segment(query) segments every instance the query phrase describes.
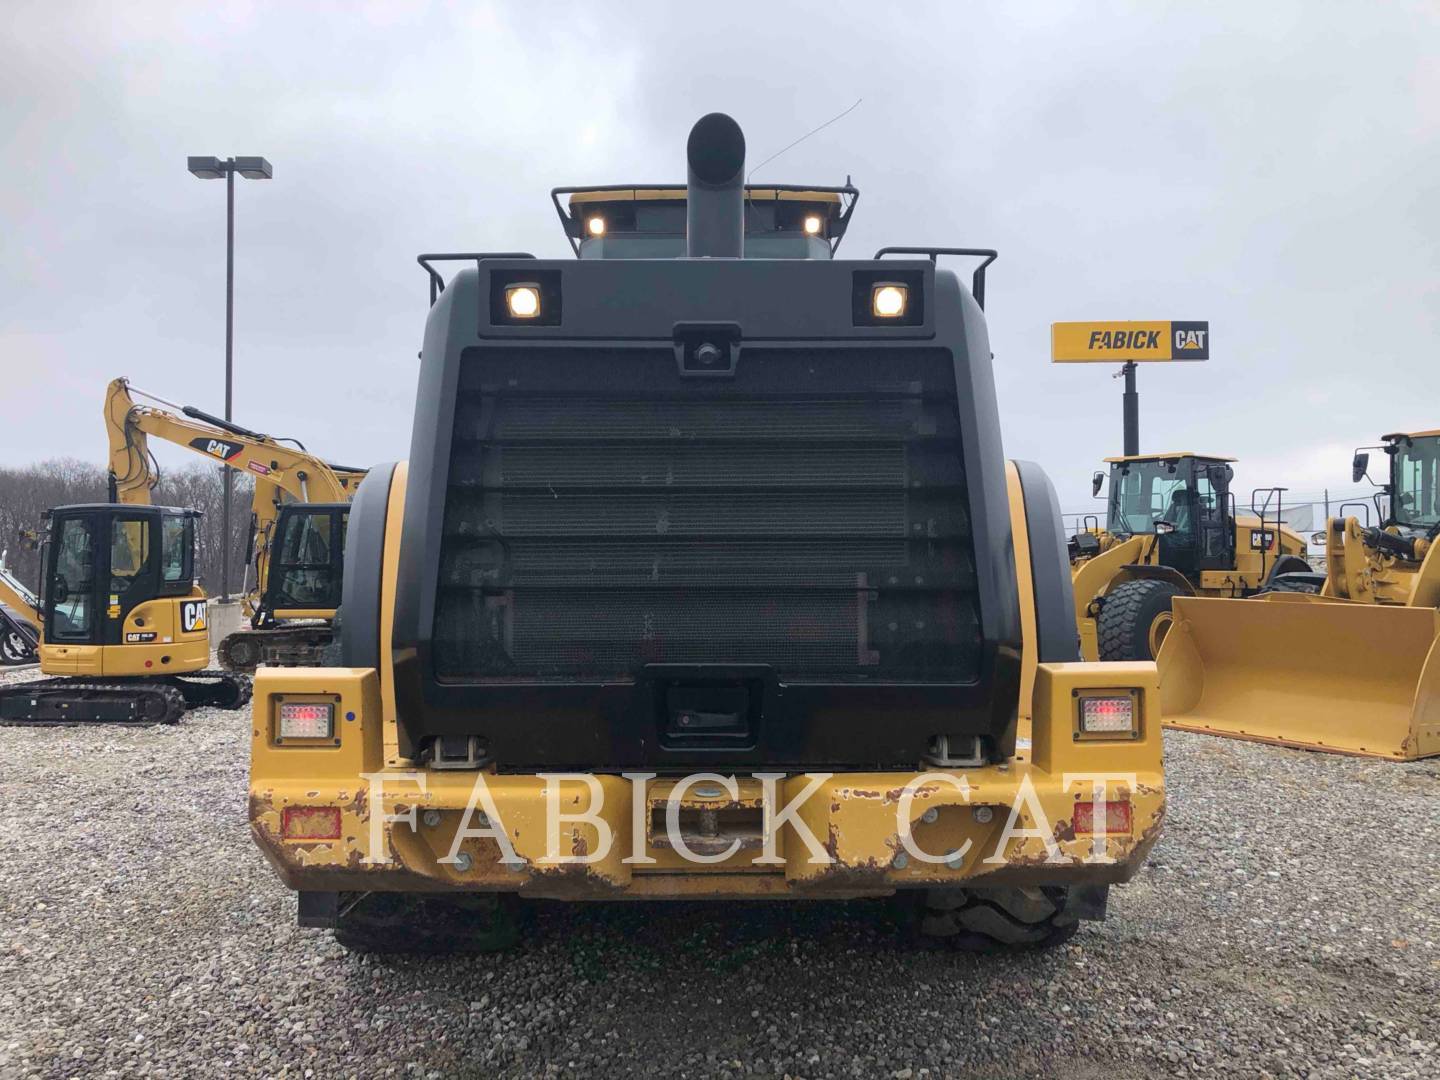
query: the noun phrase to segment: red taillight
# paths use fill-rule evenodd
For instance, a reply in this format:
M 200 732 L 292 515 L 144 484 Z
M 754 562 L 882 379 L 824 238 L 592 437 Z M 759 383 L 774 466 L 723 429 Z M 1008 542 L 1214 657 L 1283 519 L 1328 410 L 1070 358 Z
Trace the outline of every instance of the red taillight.
M 1083 732 L 1091 734 L 1118 733 L 1128 734 L 1134 730 L 1134 701 L 1130 696 L 1094 696 L 1081 698 L 1080 726 Z
M 283 840 L 328 840 L 339 839 L 341 834 L 341 810 L 337 807 L 287 807 L 282 810 L 281 830 Z
M 1111 835 L 1130 834 L 1132 827 L 1132 806 L 1128 800 L 1103 802 L 1097 805 L 1100 812 L 1099 828 L 1096 827 L 1096 804 L 1087 801 L 1076 804 L 1073 822 L 1074 829 L 1077 834 L 1096 834 Z

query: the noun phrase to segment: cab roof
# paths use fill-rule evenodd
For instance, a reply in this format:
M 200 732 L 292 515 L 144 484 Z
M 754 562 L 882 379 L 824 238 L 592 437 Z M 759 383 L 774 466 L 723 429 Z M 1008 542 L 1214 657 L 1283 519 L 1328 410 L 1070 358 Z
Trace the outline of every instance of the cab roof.
M 1428 438 L 1440 436 L 1440 429 L 1415 432 L 1399 432 L 1387 434 L 1380 437 L 1387 441 L 1405 438 L 1411 439 L 1424 438 Z
M 194 508 L 147 504 L 137 504 L 110 502 L 82 503 L 68 504 L 51 508 L 45 512 L 47 516 L 75 512 L 93 512 L 112 511 L 118 514 L 131 515 L 183 515 L 197 518 L 203 516 L 203 512 Z
M 688 190 L 682 185 L 674 186 L 619 188 L 605 187 L 572 190 L 568 201 L 570 206 L 595 203 L 672 200 L 685 200 Z M 841 192 L 834 189 L 817 189 L 762 187 L 746 186 L 745 190 L 748 201 L 797 201 L 827 204 L 837 214 L 841 207 Z
M 1236 462 L 1235 458 L 1221 455 L 1201 454 L 1193 451 L 1177 452 L 1155 453 L 1140 455 L 1112 457 L 1103 459 L 1107 463 L 1131 463 L 1175 460 L 1185 458 L 1194 458 L 1208 461 L 1227 462 Z
M 844 185 L 833 187 L 821 185 L 745 185 L 746 204 L 766 204 L 773 208 L 773 217 L 792 221 L 798 230 L 801 216 L 820 215 L 824 220 L 821 237 L 830 247 L 832 255 L 842 239 L 860 193 L 848 180 Z M 646 203 L 685 204 L 689 191 L 684 184 L 661 184 L 590 185 L 553 188 L 551 192 L 552 201 L 573 250 L 579 255 L 579 242 L 585 238 L 582 214 L 605 207 L 635 206 Z

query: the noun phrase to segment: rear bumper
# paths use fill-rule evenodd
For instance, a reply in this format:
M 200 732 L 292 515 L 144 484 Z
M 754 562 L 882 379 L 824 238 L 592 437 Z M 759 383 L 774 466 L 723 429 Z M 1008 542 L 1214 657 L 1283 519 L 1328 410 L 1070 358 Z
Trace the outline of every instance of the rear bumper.
M 873 896 L 901 889 L 973 884 L 1103 884 L 1123 882 L 1137 871 L 1157 836 L 1165 810 L 1155 669 L 1151 664 L 1041 664 L 1035 686 L 1033 744 L 1002 765 L 906 772 L 767 774 L 763 771 L 691 779 L 613 773 L 516 775 L 385 766 L 380 682 L 372 669 L 266 669 L 257 678 L 249 819 L 256 841 L 287 885 L 302 891 L 506 891 L 563 899 Z M 1075 690 L 1095 688 L 1138 689 L 1143 712 L 1138 738 L 1111 742 L 1077 740 L 1072 729 Z M 276 746 L 272 730 L 278 698 L 334 695 L 339 739 L 327 746 Z

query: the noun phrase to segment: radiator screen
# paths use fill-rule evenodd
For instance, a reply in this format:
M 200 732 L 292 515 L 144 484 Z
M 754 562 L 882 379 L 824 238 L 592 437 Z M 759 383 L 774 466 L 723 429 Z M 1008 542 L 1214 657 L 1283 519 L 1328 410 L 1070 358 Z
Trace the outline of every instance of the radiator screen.
M 742 349 L 734 377 L 684 377 L 670 348 L 471 348 L 463 357 L 457 393 L 434 631 L 435 675 L 444 682 L 582 681 L 627 679 L 645 664 L 768 664 L 785 680 L 968 681 L 976 676 L 980 647 L 974 559 L 966 500 L 951 355 L 944 349 Z

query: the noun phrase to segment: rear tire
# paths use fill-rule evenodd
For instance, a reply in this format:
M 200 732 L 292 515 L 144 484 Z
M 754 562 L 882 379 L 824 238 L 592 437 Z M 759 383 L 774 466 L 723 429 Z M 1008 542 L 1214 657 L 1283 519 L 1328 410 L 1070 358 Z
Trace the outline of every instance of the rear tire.
M 1078 929 L 1079 914 L 1069 909 L 1070 889 L 1063 887 L 962 888 L 930 890 L 923 895 L 918 929 L 922 936 L 941 940 L 951 947 L 968 952 L 1011 952 L 1055 947 L 1070 939 Z
M 341 893 L 334 934 L 337 942 L 351 952 L 380 955 L 411 954 L 474 954 L 501 951 L 515 945 L 520 935 L 518 900 L 509 894 L 468 894 L 446 895 L 373 892 L 367 894 Z
M 1122 582 L 1103 598 L 1097 624 L 1099 658 L 1104 661 L 1153 661 L 1172 619 L 1171 602 L 1174 597 L 1190 594 L 1168 581 L 1149 577 Z
M 32 662 L 35 658 L 35 653 L 31 650 L 23 637 L 17 632 L 0 626 L 0 664 L 11 666 Z

